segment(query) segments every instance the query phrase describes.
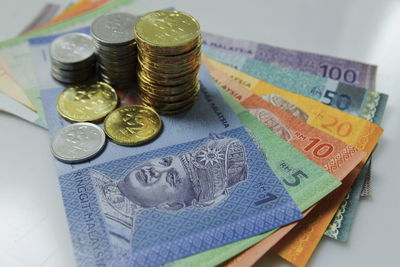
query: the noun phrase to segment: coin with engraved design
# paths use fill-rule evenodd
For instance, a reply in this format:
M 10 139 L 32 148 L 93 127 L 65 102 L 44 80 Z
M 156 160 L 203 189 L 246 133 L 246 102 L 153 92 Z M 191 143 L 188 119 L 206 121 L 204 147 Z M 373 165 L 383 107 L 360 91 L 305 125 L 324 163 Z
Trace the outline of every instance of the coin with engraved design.
M 104 121 L 104 130 L 107 136 L 114 142 L 121 145 L 132 146 L 140 145 L 150 141 L 157 137 L 161 130 L 162 126 L 162 122 L 158 114 L 153 108 L 140 105 L 130 105 L 128 106 L 120 107 L 109 114 Z
M 76 123 L 67 126 L 59 130 L 52 139 L 51 150 L 55 158 L 63 162 L 70 163 L 78 163 L 86 161 L 98 155 L 102 150 L 105 144 L 106 138 L 103 130 L 95 124 L 89 123 Z
M 97 82 L 97 83 L 85 85 L 73 86 L 66 88 L 59 96 L 57 100 L 57 110 L 61 116 L 70 121 L 76 122 L 99 121 L 116 108 L 118 104 L 118 97 L 114 89 L 110 85 L 103 82 Z

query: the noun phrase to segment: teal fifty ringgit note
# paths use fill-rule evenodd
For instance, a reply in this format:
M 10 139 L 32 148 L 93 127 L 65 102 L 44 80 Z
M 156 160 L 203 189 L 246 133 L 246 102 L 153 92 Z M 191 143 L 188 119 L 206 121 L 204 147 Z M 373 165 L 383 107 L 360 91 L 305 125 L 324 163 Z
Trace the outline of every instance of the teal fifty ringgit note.
M 386 94 L 367 90 L 363 88 L 347 85 L 331 79 L 321 77 L 311 74 L 289 69 L 279 67 L 239 55 L 235 52 L 229 53 L 204 45 L 203 52 L 208 56 L 220 62 L 235 68 L 283 89 L 309 97 L 335 108 L 379 124 L 381 123 L 384 113 L 388 97 Z M 333 219 L 326 233 L 327 236 L 344 242 L 348 240 L 350 230 L 356 209 L 358 205 L 360 193 L 367 175 L 367 171 L 362 171 L 357 178 L 357 182 L 355 183 Z M 369 169 L 370 161 L 365 165 L 363 169 Z

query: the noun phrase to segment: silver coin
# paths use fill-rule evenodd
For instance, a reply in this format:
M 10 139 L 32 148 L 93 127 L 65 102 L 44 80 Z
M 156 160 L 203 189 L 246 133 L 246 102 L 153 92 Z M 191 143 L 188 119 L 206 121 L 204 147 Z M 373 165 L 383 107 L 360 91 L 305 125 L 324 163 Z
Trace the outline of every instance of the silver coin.
M 103 15 L 94 20 L 91 26 L 91 33 L 95 40 L 101 44 L 112 46 L 124 45 L 134 41 L 134 25 L 136 20 L 135 16 L 128 13 L 113 13 L 111 14 Z
M 55 61 L 66 64 L 73 64 L 81 62 L 89 59 L 93 57 L 95 53 L 95 49 L 93 39 L 88 35 L 80 33 L 69 33 L 71 34 L 66 34 L 59 37 L 52 42 L 50 46 L 50 52 L 51 58 Z
M 76 70 L 83 69 L 90 66 L 91 65 L 95 64 L 96 60 L 96 57 L 94 56 L 82 62 L 71 64 L 59 62 L 53 59 L 51 59 L 51 63 L 52 67 L 64 70 Z
M 66 70 L 58 68 L 54 66 L 52 66 L 51 71 L 58 74 L 62 76 L 70 77 L 83 76 L 90 74 L 93 74 L 96 70 L 96 66 L 95 64 L 91 64 L 93 65 L 81 69 L 73 70 Z
M 69 163 L 77 163 L 82 162 L 94 157 L 101 151 L 105 144 L 106 137 L 104 131 L 96 125 L 91 123 L 76 123 L 67 126 L 59 130 L 55 135 L 52 141 L 51 148 L 52 153 L 58 160 Z
M 101 51 L 108 52 L 117 53 L 121 51 L 137 51 L 137 49 L 136 42 L 134 41 L 130 42 L 129 43 L 122 46 L 107 46 L 102 44 L 98 42 L 95 42 L 95 47 L 96 49 Z
M 66 77 L 58 74 L 54 72 L 51 72 L 51 76 L 56 80 L 61 83 L 70 84 L 74 84 L 79 83 L 88 82 L 92 80 L 97 77 L 96 76 L 95 73 L 91 74 L 87 74 L 86 76 L 74 77 Z

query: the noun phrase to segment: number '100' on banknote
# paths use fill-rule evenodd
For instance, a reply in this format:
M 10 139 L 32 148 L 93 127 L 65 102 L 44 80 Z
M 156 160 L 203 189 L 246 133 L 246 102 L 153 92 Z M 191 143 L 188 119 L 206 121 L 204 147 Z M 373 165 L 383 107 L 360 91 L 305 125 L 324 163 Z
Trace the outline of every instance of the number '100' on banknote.
M 302 218 L 301 212 L 280 181 L 273 172 L 260 151 L 231 109 L 223 100 L 210 77 L 203 68 L 201 93 L 194 107 L 187 112 L 173 117 L 163 117 L 164 129 L 158 139 L 148 145 L 132 148 L 118 146 L 110 142 L 103 154 L 90 163 L 74 165 L 59 163 L 61 189 L 73 243 L 78 264 L 84 266 L 102 265 L 107 266 L 155 266 L 256 235 L 290 223 Z M 51 134 L 65 122 L 55 113 L 54 100 L 62 88 L 41 91 Z

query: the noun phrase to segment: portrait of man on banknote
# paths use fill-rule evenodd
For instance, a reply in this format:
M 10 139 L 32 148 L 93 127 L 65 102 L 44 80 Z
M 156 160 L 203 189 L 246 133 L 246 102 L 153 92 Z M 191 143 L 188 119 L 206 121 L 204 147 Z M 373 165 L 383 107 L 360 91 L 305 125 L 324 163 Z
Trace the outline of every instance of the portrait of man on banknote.
M 246 154 L 243 143 L 238 139 L 213 135 L 199 146 L 184 153 L 155 158 L 132 167 L 129 172 L 118 180 L 111 179 L 97 171 L 92 171 L 91 176 L 102 211 L 113 243 L 117 243 L 128 248 L 134 226 L 135 218 L 142 210 L 154 208 L 161 211 L 176 213 L 186 208 L 193 207 L 201 209 L 210 209 L 223 202 L 228 196 L 228 189 L 247 179 L 247 171 Z

